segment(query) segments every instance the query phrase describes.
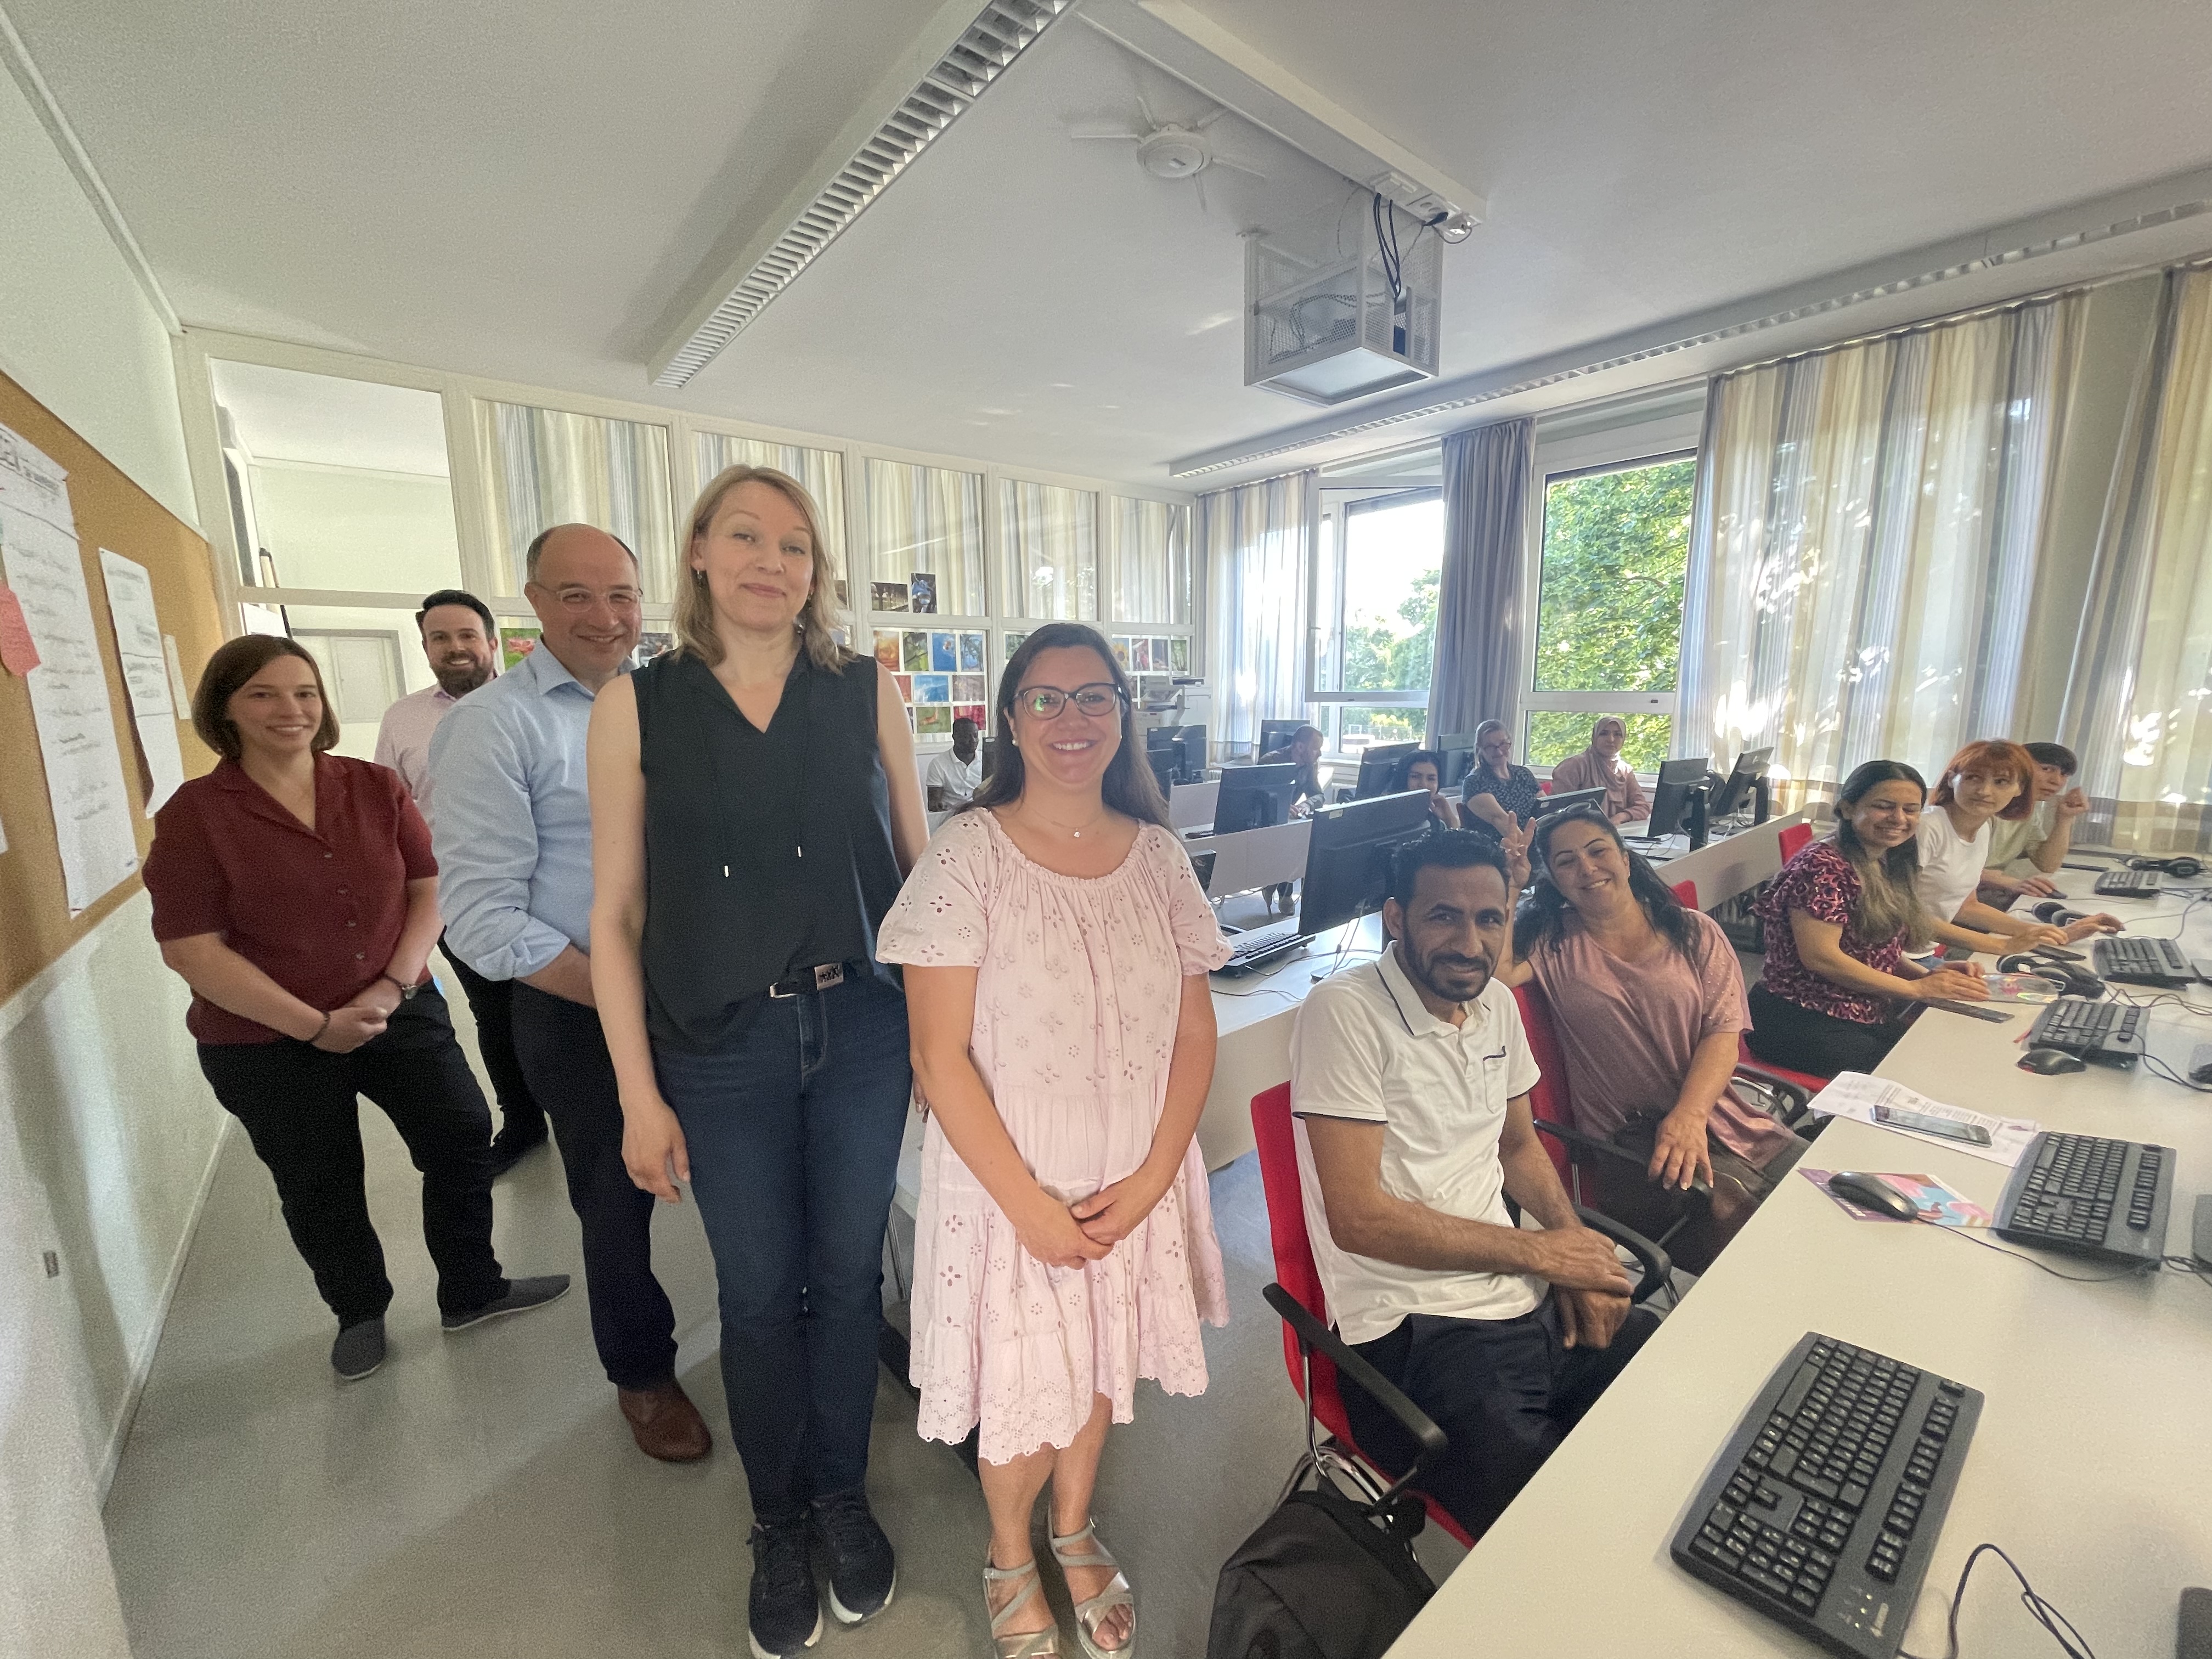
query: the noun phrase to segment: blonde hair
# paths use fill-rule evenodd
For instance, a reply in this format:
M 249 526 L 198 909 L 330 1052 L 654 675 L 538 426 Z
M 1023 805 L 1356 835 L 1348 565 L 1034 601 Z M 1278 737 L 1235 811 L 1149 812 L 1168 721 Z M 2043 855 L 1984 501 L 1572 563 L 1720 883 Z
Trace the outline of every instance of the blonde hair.
M 703 574 L 690 564 L 690 549 L 706 532 L 729 492 L 744 483 L 758 482 L 781 492 L 799 513 L 810 537 L 812 571 L 810 591 L 797 620 L 804 647 L 813 665 L 835 672 L 854 659 L 856 653 L 838 642 L 831 623 L 836 577 L 824 544 L 818 507 L 803 484 L 787 473 L 768 467 L 738 465 L 725 469 L 708 483 L 694 504 L 683 552 L 684 571 L 673 604 L 672 626 L 681 648 L 710 665 L 720 663 L 725 653 L 715 623 L 713 598 Z

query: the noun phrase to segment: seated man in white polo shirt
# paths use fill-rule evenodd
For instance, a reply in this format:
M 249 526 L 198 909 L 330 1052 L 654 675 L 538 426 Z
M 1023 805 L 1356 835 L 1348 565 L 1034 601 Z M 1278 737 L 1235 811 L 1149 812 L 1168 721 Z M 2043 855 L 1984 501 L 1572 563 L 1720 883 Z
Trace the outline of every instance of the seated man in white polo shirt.
M 1378 963 L 1344 969 L 1315 988 L 1297 1014 L 1291 1044 L 1291 1090 L 1305 1215 L 1330 1312 L 1340 1334 L 1444 1429 L 1451 1444 L 1420 1481 L 1471 1532 L 1486 1529 L 1657 1326 L 1656 1316 L 1630 1305 L 1631 1282 L 1606 1237 L 1582 1226 L 1533 1126 L 1528 1093 L 1538 1079 L 1510 991 L 1491 976 L 1504 950 L 1513 886 L 1498 842 L 1465 831 L 1441 831 L 1399 849 L 1382 917 L 1393 943 Z M 1393 1421 L 1346 1378 L 1345 1404 L 1363 1450 L 1396 1471 L 1410 1462 L 1413 1446 Z M 1504 1203 L 1509 1196 L 1544 1231 L 1516 1228 Z

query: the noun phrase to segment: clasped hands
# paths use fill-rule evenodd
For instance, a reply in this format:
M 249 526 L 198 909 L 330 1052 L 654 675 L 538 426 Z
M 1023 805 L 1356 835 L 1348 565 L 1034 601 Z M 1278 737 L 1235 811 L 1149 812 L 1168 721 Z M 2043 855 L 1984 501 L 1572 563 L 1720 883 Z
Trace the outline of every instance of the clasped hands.
M 1048 1267 L 1073 1267 L 1106 1257 L 1121 1240 L 1133 1232 L 1166 1194 L 1173 1175 L 1159 1176 L 1147 1165 L 1080 1200 L 1066 1204 L 1039 1186 L 1019 1213 L 1011 1215 L 1022 1248 Z

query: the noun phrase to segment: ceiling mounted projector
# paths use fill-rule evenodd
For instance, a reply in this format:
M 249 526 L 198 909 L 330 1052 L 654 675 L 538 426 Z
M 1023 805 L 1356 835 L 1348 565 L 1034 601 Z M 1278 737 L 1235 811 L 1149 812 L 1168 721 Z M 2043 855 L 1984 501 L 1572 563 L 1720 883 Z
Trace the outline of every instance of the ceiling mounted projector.
M 1245 383 L 1316 404 L 1330 405 L 1431 379 L 1438 372 L 1442 240 L 1381 194 L 1374 193 L 1355 217 L 1339 206 L 1308 216 L 1279 233 L 1255 233 L 1246 238 Z

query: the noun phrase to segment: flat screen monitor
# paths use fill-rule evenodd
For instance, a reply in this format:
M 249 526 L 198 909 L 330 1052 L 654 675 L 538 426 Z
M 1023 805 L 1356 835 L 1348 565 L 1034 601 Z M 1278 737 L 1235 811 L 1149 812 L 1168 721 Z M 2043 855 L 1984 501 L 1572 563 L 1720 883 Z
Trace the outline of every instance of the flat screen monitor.
M 1713 800 L 1709 812 L 1713 818 L 1725 817 L 1741 811 L 1751 803 L 1757 783 L 1765 777 L 1774 750 L 1771 747 L 1744 750 L 1737 757 L 1731 772 Z
M 997 743 L 995 738 L 985 738 L 981 740 L 981 777 L 988 780 L 995 772 Z
M 1209 889 L 1218 854 L 1216 850 L 1189 853 L 1194 873 L 1202 890 Z
M 1354 796 L 1355 799 L 1368 799 L 1391 793 L 1398 782 L 1397 773 L 1405 758 L 1417 751 L 1420 745 L 1411 742 L 1370 746 L 1362 751 Z
M 1179 744 L 1170 747 L 1147 747 L 1146 758 L 1164 798 L 1180 780 L 1182 750 Z
M 1223 767 L 1214 817 L 1214 833 L 1219 835 L 1278 824 L 1286 821 L 1297 792 L 1297 767 L 1289 763 Z
M 1308 722 L 1301 720 L 1267 720 L 1261 722 L 1256 758 L 1262 758 L 1287 747 L 1293 735 Z
M 1313 936 L 1379 909 L 1388 892 L 1390 860 L 1398 846 L 1426 832 L 1430 818 L 1426 792 L 1409 792 L 1364 799 L 1316 810 L 1301 894 L 1298 927 L 1301 936 Z
M 1651 804 L 1645 835 L 1653 839 L 1670 836 L 1681 830 L 1692 794 L 1705 787 L 1710 757 L 1697 757 L 1662 761 Z
M 1188 725 L 1179 728 L 1182 753 L 1182 770 L 1186 782 L 1202 781 L 1209 763 L 1207 730 L 1204 725 Z
M 1554 793 L 1540 798 L 1536 816 L 1539 819 L 1583 807 L 1603 808 L 1607 792 L 1601 787 Z
M 1147 750 L 1173 750 L 1180 746 L 1180 727 L 1166 726 L 1155 726 L 1145 728 Z
M 1474 738 L 1473 733 L 1445 734 L 1436 745 L 1442 759 L 1439 788 L 1447 791 L 1457 790 L 1473 769 L 1475 754 Z

